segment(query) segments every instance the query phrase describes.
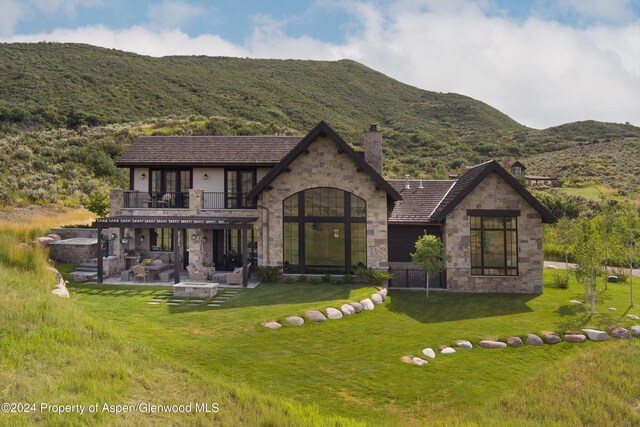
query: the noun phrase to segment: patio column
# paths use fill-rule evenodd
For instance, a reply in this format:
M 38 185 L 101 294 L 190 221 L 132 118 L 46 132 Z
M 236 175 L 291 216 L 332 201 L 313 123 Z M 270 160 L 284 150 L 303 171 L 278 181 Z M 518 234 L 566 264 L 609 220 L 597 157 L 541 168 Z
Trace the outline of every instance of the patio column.
M 103 255 L 102 246 L 103 242 L 102 235 L 102 229 L 98 224 L 97 229 L 97 244 L 98 248 L 97 259 L 97 283 L 102 285 L 103 281 Z
M 248 270 L 247 266 L 248 260 L 248 229 L 245 224 L 242 229 L 242 242 L 243 254 L 242 258 L 243 268 L 243 287 L 248 287 Z
M 178 237 L 180 233 L 178 233 L 178 228 L 172 226 L 172 238 L 174 249 L 174 283 L 177 284 L 180 282 L 180 273 L 181 269 L 179 269 L 180 260 L 179 259 L 179 242 Z

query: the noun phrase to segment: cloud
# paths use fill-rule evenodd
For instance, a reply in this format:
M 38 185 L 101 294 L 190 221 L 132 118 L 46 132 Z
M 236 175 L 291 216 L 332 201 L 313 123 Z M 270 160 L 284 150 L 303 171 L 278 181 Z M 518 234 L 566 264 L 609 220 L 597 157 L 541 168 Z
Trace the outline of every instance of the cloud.
M 571 11 L 575 13 L 579 16 L 586 19 L 594 19 L 612 22 L 627 21 L 631 19 L 634 15 L 628 0 L 556 0 L 557 2 L 555 6 L 560 9 Z
M 73 15 L 78 6 L 91 7 L 99 6 L 103 5 L 103 0 L 31 0 L 25 3 L 30 3 L 37 8 L 47 13 L 53 13 L 64 12 L 68 14 Z
M 18 23 L 24 12 L 19 2 L 8 0 L 0 0 L 0 11 L 3 11 L 0 14 L 0 35 L 7 35 L 12 33 Z
M 190 20 L 196 17 L 201 16 L 205 13 L 204 9 L 192 5 L 181 1 L 164 0 L 161 4 L 152 6 L 149 7 L 149 17 L 152 27 L 160 29 L 173 29 L 178 28 Z
M 534 127 L 546 127 L 585 119 L 640 124 L 640 28 L 632 22 L 615 25 L 595 24 L 577 28 L 538 16 L 515 21 L 504 14 L 486 13 L 486 4 L 460 1 L 454 3 L 416 0 L 389 4 L 348 2 L 346 6 L 338 5 L 357 19 L 343 43 L 329 43 L 307 36 L 292 37 L 286 32 L 288 21 L 263 15 L 254 17 L 252 34 L 239 45 L 214 34 L 190 36 L 176 27 L 139 26 L 118 30 L 100 26 L 58 30 L 45 34 L 5 37 L 3 41 L 39 41 L 80 42 L 156 56 L 173 55 L 196 55 L 333 60 L 344 58 L 353 59 L 403 82 L 429 90 L 460 93 L 482 101 L 504 112 L 523 124 Z M 183 14 L 184 19 L 194 14 Z

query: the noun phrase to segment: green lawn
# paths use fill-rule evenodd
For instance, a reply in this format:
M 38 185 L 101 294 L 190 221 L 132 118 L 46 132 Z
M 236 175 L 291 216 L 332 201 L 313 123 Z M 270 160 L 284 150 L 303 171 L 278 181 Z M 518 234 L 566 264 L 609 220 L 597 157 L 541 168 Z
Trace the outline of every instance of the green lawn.
M 431 293 L 428 300 L 422 292 L 391 291 L 386 302 L 373 311 L 338 320 L 295 327 L 286 325 L 278 330 L 266 330 L 261 323 L 332 306 L 371 295 L 372 287 L 299 284 L 266 284 L 242 290 L 219 307 L 148 304 L 151 299 L 166 292 L 168 288 L 72 285 L 70 305 L 100 332 L 106 354 L 98 361 L 104 373 L 91 381 L 91 389 L 79 379 L 73 394 L 76 399 L 129 402 L 145 399 L 156 403 L 217 401 L 222 409 L 216 418 L 227 424 L 274 425 L 358 425 L 489 424 L 535 425 L 556 424 L 631 425 L 640 423 L 640 367 L 637 362 L 640 340 L 576 344 L 562 343 L 551 346 L 496 350 L 476 348 L 448 356 L 440 356 L 422 368 L 399 361 L 404 354 L 419 355 L 422 348 L 453 344 L 458 339 L 469 339 L 475 344 L 483 338 L 502 338 L 547 330 L 561 332 L 586 326 L 603 327 L 634 324 L 624 316 L 628 313 L 640 314 L 640 308 L 628 309 L 628 285 L 612 285 L 598 296 L 598 313 L 592 318 L 567 301 L 581 298 L 580 288 L 573 280 L 568 291 L 546 287 L 543 296 Z M 103 415 L 92 420 L 101 423 L 205 423 L 212 420 L 201 415 L 167 415 L 150 417 Z M 68 417 L 63 420 L 82 424 L 83 418 Z M 111 350 L 114 346 L 122 349 L 122 356 Z

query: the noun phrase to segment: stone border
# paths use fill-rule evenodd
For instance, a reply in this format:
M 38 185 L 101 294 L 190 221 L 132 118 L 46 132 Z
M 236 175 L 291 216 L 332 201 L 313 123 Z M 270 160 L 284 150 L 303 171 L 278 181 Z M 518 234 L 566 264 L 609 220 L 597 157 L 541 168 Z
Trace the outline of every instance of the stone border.
M 387 288 L 378 288 L 380 289 L 369 297 L 357 302 L 351 302 L 342 304 L 340 308 L 328 307 L 324 312 L 317 310 L 308 310 L 305 315 L 309 321 L 316 323 L 324 322 L 328 319 L 335 320 L 361 313 L 364 311 L 371 311 L 375 309 L 375 305 L 380 305 L 386 300 L 388 292 Z M 292 326 L 302 326 L 305 322 L 303 317 L 299 316 L 289 316 L 284 320 Z M 278 329 L 282 326 L 281 322 L 274 320 L 262 321 L 262 325 L 267 328 L 273 330 Z

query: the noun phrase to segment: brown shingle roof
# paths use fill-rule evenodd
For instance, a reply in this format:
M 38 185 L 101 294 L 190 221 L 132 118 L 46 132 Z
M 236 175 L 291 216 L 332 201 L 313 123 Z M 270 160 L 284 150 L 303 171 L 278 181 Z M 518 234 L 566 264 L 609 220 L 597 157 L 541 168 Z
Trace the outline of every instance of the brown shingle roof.
M 181 165 L 221 166 L 254 165 L 274 166 L 301 141 L 302 136 L 147 136 L 137 138 L 116 162 L 117 166 Z
M 387 180 L 401 195 L 402 199 L 397 201 L 393 204 L 389 204 L 388 222 L 398 224 L 425 223 L 429 221 L 433 212 L 455 183 L 457 181 L 451 180 L 423 180 L 423 188 L 419 189 L 419 181 L 410 180 L 410 189 L 405 189 L 406 180 Z

